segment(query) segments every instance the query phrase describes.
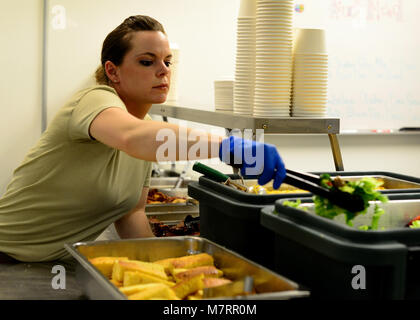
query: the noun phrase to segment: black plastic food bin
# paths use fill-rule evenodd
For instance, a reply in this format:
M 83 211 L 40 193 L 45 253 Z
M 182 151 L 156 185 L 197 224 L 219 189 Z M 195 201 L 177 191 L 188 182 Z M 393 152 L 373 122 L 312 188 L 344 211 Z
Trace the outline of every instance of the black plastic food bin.
M 200 221 L 200 235 L 232 250 L 268 268 L 274 267 L 274 258 L 273 254 L 275 233 L 270 230 L 260 225 L 260 221 L 261 209 L 268 204 L 273 204 L 277 199 L 288 198 L 295 196 L 312 197 L 311 193 L 281 194 L 275 194 L 261 195 L 246 193 L 233 188 L 211 180 L 204 176 L 201 176 L 198 182 L 190 182 L 188 186 L 188 195 L 199 201 Z M 229 176 L 235 178 L 234 174 Z
M 274 270 L 294 279 L 311 290 L 311 297 L 316 299 L 420 299 L 420 278 L 418 274 L 420 267 L 420 229 L 399 228 L 377 231 L 362 231 L 303 210 L 281 205 L 282 200 L 277 200 L 274 206 L 266 206 L 262 211 L 260 224 L 275 233 L 275 243 L 274 247 L 275 265 Z M 414 200 L 420 202 L 420 194 L 409 193 L 387 195 L 390 201 L 403 200 L 407 203 Z M 302 203 L 312 203 L 312 199 L 302 198 Z M 420 211 L 411 213 L 415 215 L 420 215 Z M 396 203 L 399 207 L 404 204 Z M 364 268 L 360 271 L 360 266 Z M 273 213 L 274 209 L 278 212 Z
M 260 224 L 261 209 L 266 205 L 274 205 L 276 200 L 287 198 L 312 198 L 312 193 L 292 193 L 259 195 L 246 193 L 212 180 L 202 175 L 197 182 L 190 182 L 188 186 L 188 195 L 199 201 L 200 221 L 200 235 L 227 247 L 256 262 L 269 268 L 274 267 L 274 254 L 273 256 L 275 234 L 272 230 L 268 229 Z M 420 178 L 390 172 L 376 171 L 350 171 L 348 172 L 325 172 L 331 175 L 350 176 L 382 176 L 419 184 L 419 188 L 388 190 L 380 190 L 384 194 L 397 193 L 420 192 Z M 227 175 L 233 179 L 239 179 L 237 175 Z M 313 172 L 319 174 L 321 172 Z

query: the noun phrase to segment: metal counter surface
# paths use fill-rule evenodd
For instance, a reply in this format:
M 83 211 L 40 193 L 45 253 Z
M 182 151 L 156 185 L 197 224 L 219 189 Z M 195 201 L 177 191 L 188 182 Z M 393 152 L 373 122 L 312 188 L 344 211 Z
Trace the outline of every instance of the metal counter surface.
M 58 261 L 52 262 L 34 263 L 12 262 L 0 262 L 0 300 L 84 300 L 88 298 L 83 295 L 82 289 L 77 283 L 75 277 L 75 271 L 76 261 L 66 262 Z M 52 282 L 57 273 L 52 273 L 52 270 L 55 265 L 62 265 L 65 269 L 65 289 L 53 289 Z

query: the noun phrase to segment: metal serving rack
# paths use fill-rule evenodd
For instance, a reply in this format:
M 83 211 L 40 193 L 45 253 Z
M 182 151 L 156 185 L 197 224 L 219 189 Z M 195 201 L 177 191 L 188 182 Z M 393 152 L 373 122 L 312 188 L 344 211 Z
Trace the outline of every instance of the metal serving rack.
M 149 114 L 160 115 L 166 121 L 168 117 L 183 120 L 201 123 L 214 126 L 222 127 L 230 132 L 234 129 L 243 130 L 247 129 L 253 131 L 255 139 L 257 129 L 263 129 L 265 134 L 327 134 L 329 138 L 336 171 L 344 171 L 343 162 L 337 136 L 340 132 L 340 118 L 267 118 L 237 115 L 231 112 L 211 111 L 161 104 L 162 105 L 152 105 Z

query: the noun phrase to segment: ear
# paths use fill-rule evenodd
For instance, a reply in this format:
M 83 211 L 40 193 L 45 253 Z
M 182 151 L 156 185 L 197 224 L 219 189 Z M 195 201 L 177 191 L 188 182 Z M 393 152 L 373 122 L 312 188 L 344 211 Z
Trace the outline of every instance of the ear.
M 105 72 L 109 80 L 113 83 L 118 83 L 119 81 L 119 75 L 118 68 L 114 63 L 110 61 L 106 61 L 105 66 L 104 65 Z

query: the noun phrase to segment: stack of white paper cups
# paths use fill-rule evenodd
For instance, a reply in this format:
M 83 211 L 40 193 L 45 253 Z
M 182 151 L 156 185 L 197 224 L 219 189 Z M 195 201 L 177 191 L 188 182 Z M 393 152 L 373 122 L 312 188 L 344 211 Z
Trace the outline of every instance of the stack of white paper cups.
M 233 110 L 233 95 L 234 81 L 232 80 L 217 80 L 214 82 L 215 106 L 215 110 L 218 111 L 228 111 L 232 112 Z
M 328 55 L 326 50 L 325 31 L 321 29 L 296 29 L 294 44 L 293 69 L 292 115 L 295 117 L 322 117 L 327 115 L 327 98 L 328 76 Z
M 256 0 L 241 0 L 240 9 L 237 24 L 237 44 L 235 77 L 234 92 L 234 113 L 244 115 L 252 115 L 252 110 L 254 101 L 255 67 L 255 28 Z
M 293 14 L 294 0 L 257 0 L 256 28 L 256 60 L 255 85 L 253 115 L 264 117 L 290 117 L 290 101 L 292 78 L 292 53 L 293 31 Z
M 178 82 L 177 84 L 178 76 L 179 54 L 179 49 L 178 45 L 174 44 L 171 44 L 172 57 L 171 61 L 172 63 L 170 68 L 171 70 L 171 81 L 170 88 L 166 102 L 168 104 L 177 104 L 178 100 Z

